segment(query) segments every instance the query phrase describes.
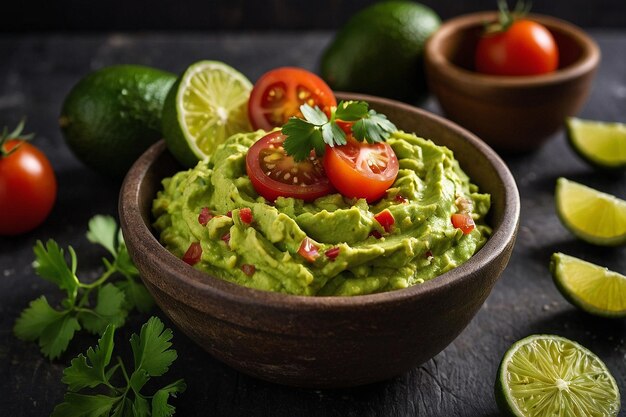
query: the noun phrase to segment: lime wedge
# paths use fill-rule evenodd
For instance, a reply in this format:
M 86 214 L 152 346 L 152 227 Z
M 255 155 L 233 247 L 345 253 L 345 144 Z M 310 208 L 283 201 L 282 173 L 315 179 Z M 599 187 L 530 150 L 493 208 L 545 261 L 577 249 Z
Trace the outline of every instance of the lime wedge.
M 595 166 L 606 169 L 619 169 L 626 168 L 626 124 L 584 120 L 576 118 L 569 118 L 567 121 L 567 127 L 568 139 L 574 150 L 586 161 Z
M 607 317 L 626 317 L 626 276 L 620 274 L 586 261 L 560 253 L 554 253 L 551 259 L 550 268 L 555 284 L 564 297 L 576 306 L 591 314 Z
M 234 134 L 251 131 L 247 111 L 247 105 L 252 85 L 244 75 L 224 63 L 215 61 L 201 61 L 191 65 L 183 74 L 169 92 L 164 104 L 162 126 L 167 146 L 174 156 L 185 166 L 192 167 L 200 160 L 206 159 L 225 139 Z
M 616 246 L 626 243 L 626 201 L 619 199 L 612 195 L 604 193 L 578 183 L 560 177 L 557 181 L 555 198 L 556 202 L 556 210 L 563 224 L 577 237 L 589 243 L 605 246 Z
M 498 370 L 495 387 L 496 400 L 501 411 L 507 415 L 521 417 L 604 417 L 617 416 L 620 409 L 620 394 L 615 380 L 603 362 L 593 353 L 579 344 L 562 337 L 551 335 L 532 335 L 513 344 L 505 354 Z

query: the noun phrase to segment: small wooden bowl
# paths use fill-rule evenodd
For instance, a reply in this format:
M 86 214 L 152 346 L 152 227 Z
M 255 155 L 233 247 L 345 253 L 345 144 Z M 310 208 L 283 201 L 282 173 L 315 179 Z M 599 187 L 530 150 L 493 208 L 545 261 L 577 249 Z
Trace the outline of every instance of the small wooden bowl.
M 119 217 L 128 248 L 145 284 L 163 311 L 182 331 L 216 358 L 245 373 L 270 381 L 288 385 L 323 388 L 356 386 L 386 379 L 402 373 L 430 359 L 448 345 L 464 329 L 483 303 L 509 260 L 518 227 L 520 205 L 518 191 L 512 175 L 498 155 L 471 133 L 442 118 L 402 103 L 374 97 L 339 93 L 337 98 L 365 100 L 375 109 L 386 114 L 399 128 L 429 138 L 452 149 L 464 169 L 481 190 L 492 195 L 492 207 L 488 220 L 494 232 L 484 247 L 464 264 L 428 282 L 398 291 L 354 297 L 309 297 L 288 295 L 245 288 L 208 275 L 192 268 L 166 250 L 159 242 L 152 229 L 151 205 L 163 179 L 181 169 L 161 141 L 150 148 L 138 159 L 125 178 L 119 199 Z
M 566 117 L 576 115 L 586 99 L 600 58 L 600 51 L 596 43 L 579 28 L 562 20 L 540 15 L 530 15 L 529 18 L 546 26 L 555 38 L 559 51 L 559 68 L 553 73 L 534 76 L 498 76 L 481 74 L 474 71 L 474 53 L 485 23 L 496 20 L 496 12 L 483 12 L 466 15 L 448 20 L 429 39 L 425 48 L 425 66 L 430 90 L 435 94 L 446 116 L 473 132 L 499 151 L 510 152 L 523 152 L 537 148 L 564 125 Z

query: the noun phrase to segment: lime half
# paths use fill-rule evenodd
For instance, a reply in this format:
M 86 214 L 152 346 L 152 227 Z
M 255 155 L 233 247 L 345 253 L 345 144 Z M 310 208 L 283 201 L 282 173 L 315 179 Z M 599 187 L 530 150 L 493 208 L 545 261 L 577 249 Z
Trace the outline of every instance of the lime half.
M 560 177 L 557 181 L 555 200 L 556 200 L 556 211 L 564 225 L 577 237 L 589 243 L 605 246 L 616 246 L 626 243 L 626 201 L 619 199 L 612 195 L 604 193 L 578 183 Z
M 585 160 L 595 166 L 606 169 L 619 169 L 626 168 L 626 124 L 584 120 L 576 118 L 568 118 L 567 125 L 568 140 L 576 152 Z
M 554 253 L 551 259 L 550 268 L 555 284 L 564 297 L 576 306 L 591 314 L 607 317 L 626 317 L 626 276 L 619 274 L 608 269 L 580 259 L 560 253 Z
M 532 335 L 513 344 L 505 354 L 499 368 L 495 386 L 496 399 L 501 411 L 507 415 L 521 417 L 602 417 L 617 416 L 620 409 L 620 394 L 615 380 L 603 362 L 593 353 L 579 344 L 562 337 L 551 335 Z
M 185 166 L 192 167 L 200 160 L 206 159 L 225 139 L 234 134 L 251 131 L 247 111 L 247 105 L 252 84 L 244 75 L 224 63 L 215 61 L 200 61 L 190 66 L 171 89 L 165 102 L 163 112 L 163 133 L 169 149 L 176 158 Z

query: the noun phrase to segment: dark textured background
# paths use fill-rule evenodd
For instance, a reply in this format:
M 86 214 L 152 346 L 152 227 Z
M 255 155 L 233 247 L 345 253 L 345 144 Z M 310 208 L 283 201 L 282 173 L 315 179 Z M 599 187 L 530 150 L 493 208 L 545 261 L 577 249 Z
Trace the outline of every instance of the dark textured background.
M 34 143 L 47 153 L 58 177 L 59 195 L 49 219 L 37 230 L 14 238 L 0 238 L 0 417 L 46 416 L 63 397 L 62 371 L 73 357 L 95 343 L 97 338 L 81 331 L 60 360 L 45 360 L 34 343 L 21 342 L 12 335 L 13 322 L 30 301 L 44 293 L 54 303 L 60 293 L 33 273 L 32 248 L 37 239 L 55 238 L 61 246 L 73 245 L 79 256 L 80 277 L 95 277 L 100 271 L 100 257 L 106 253 L 88 243 L 84 235 L 89 217 L 99 213 L 116 215 L 119 184 L 103 179 L 83 166 L 66 147 L 56 123 L 61 104 L 69 89 L 87 72 L 108 65 L 126 63 L 149 65 L 178 73 L 198 59 L 218 59 L 233 65 L 254 81 L 266 70 L 283 65 L 297 65 L 316 71 L 321 53 L 332 37 L 332 30 L 366 1 L 277 1 L 254 2 L 148 1 L 100 2 L 61 0 L 39 4 L 28 1 L 6 5 L 1 29 L 20 32 L 0 35 L 0 125 L 14 125 L 22 115 L 28 116 L 28 130 L 38 133 Z M 389 381 L 352 389 L 328 391 L 304 390 L 274 385 L 240 374 L 210 357 L 174 328 L 174 345 L 180 356 L 165 379 L 166 383 L 183 376 L 190 387 L 176 402 L 179 416 L 250 417 L 290 417 L 294 416 L 379 417 L 437 416 L 448 417 L 495 417 L 499 415 L 491 392 L 499 360 L 512 342 L 534 333 L 553 333 L 574 339 L 598 354 L 613 372 L 622 391 L 626 393 L 626 321 L 594 318 L 575 309 L 564 300 L 552 283 L 547 267 L 551 253 L 559 250 L 626 273 L 626 248 L 597 248 L 578 241 L 561 226 L 554 211 L 553 191 L 557 176 L 565 176 L 626 199 L 626 175 L 607 176 L 588 167 L 568 148 L 562 130 L 536 153 L 506 158 L 520 189 L 522 208 L 518 239 L 511 261 L 489 298 L 467 328 L 449 347 L 427 363 Z M 579 114 L 585 118 L 626 122 L 626 2 L 622 0 L 580 1 L 536 1 L 535 8 L 588 27 L 602 49 L 603 57 L 588 103 Z M 443 17 L 491 7 L 493 1 L 429 1 Z M 115 338 L 123 356 L 130 360 L 127 340 L 149 316 L 135 314 Z M 431 96 L 419 106 L 440 114 L 438 104 Z M 118 29 L 143 30 L 139 33 L 98 33 Z M 183 28 L 183 33 L 144 30 Z M 31 32 L 35 30 L 52 29 L 57 32 Z M 236 29 L 263 29 L 263 33 Z M 77 29 L 80 33 L 65 33 L 66 29 Z M 229 29 L 228 34 L 211 29 Z M 158 309 L 152 313 L 165 317 Z
M 72 0 L 57 0 L 41 1 L 26 0 L 6 2 L 3 6 L 3 20 L 0 31 L 56 31 L 77 30 L 81 31 L 140 30 L 259 30 L 263 31 L 292 30 L 338 29 L 355 11 L 375 2 L 375 0 L 232 0 L 225 1 L 211 0 L 116 0 L 102 1 Z M 557 16 L 584 27 L 626 27 L 625 0 L 534 0 L 533 11 Z M 422 3 L 431 7 L 444 19 L 466 12 L 495 9 L 497 0 L 423 0 Z M 512 8 L 515 0 L 508 0 Z

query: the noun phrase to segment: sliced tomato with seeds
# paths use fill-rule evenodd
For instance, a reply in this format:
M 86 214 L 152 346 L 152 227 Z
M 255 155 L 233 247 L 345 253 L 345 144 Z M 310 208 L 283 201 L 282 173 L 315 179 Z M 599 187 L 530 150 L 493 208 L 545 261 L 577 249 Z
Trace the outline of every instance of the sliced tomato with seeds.
M 470 214 L 464 213 L 456 213 L 451 216 L 451 221 L 454 227 L 461 230 L 465 234 L 469 234 L 475 227 L 475 223 L 473 219 Z
M 271 130 L 275 127 L 281 127 L 293 116 L 302 117 L 300 106 L 305 103 L 313 107 L 317 106 L 329 116 L 331 107 L 337 105 L 336 99 L 330 87 L 317 75 L 301 68 L 291 67 L 282 67 L 269 71 L 260 77 L 252 89 L 248 103 L 248 113 L 251 124 L 255 129 Z
M 350 198 L 364 198 L 371 203 L 381 198 L 396 179 L 399 168 L 398 159 L 390 145 L 384 142 L 371 144 L 357 141 L 353 139 L 348 139 L 348 144 L 341 146 L 331 147 L 327 145 L 323 160 L 325 170 L 332 185 L 343 195 Z
M 251 146 L 246 157 L 246 169 L 253 186 L 258 193 L 269 201 L 273 201 L 280 196 L 297 198 L 307 201 L 311 201 L 335 191 L 332 186 L 324 171 L 322 161 L 313 155 L 301 162 L 295 162 L 293 157 L 287 155 L 283 147 L 283 143 L 286 137 L 279 130 L 268 134 Z
M 302 242 L 298 250 L 298 254 L 303 257 L 306 261 L 313 263 L 319 256 L 319 248 L 314 241 L 307 237 L 305 237 Z

